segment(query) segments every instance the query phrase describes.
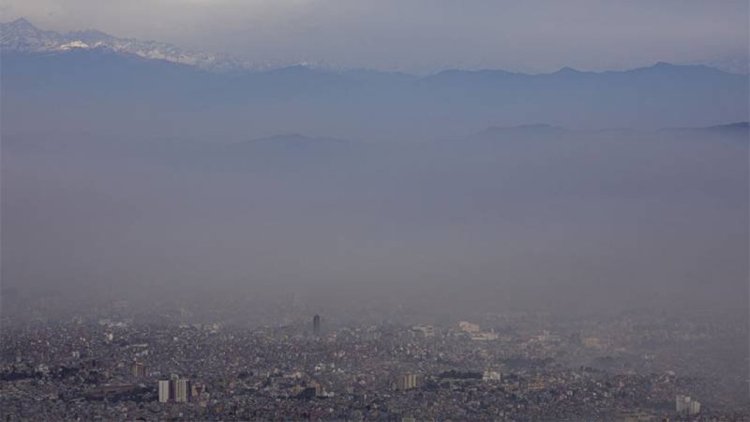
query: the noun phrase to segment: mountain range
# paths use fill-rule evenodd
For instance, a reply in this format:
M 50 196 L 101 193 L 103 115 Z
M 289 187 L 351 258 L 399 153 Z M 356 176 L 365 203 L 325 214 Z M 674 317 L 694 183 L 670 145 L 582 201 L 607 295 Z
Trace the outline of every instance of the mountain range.
M 8 134 L 33 132 L 68 133 L 82 130 L 101 134 L 234 140 L 269 137 L 280 133 L 317 134 L 324 138 L 366 140 L 421 140 L 455 138 L 490 126 L 517 126 L 540 122 L 574 129 L 704 127 L 747 120 L 749 87 L 747 76 L 727 73 L 707 66 L 660 63 L 647 67 L 623 71 L 589 72 L 566 68 L 548 74 L 526 74 L 495 70 L 448 70 L 425 76 L 370 70 L 335 71 L 299 66 L 259 70 L 231 57 L 185 51 L 167 44 L 116 38 L 97 31 L 61 33 L 40 30 L 22 18 L 2 25 L 3 133 Z
M 218 71 L 240 70 L 249 65 L 238 59 L 225 54 L 217 54 L 186 50 L 170 44 L 159 42 L 116 37 L 97 30 L 86 30 L 63 33 L 39 29 L 24 18 L 20 18 L 6 23 L 0 23 L 0 48 L 6 51 L 13 51 L 31 53 L 46 53 L 65 52 L 77 49 L 106 49 L 123 54 L 127 54 L 146 59 L 153 59 L 194 66 L 202 69 Z

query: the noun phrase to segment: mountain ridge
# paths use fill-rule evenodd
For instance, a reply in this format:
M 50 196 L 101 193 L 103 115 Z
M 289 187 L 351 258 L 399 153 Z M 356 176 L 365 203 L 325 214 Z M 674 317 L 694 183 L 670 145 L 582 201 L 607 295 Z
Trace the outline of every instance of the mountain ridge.
M 183 49 L 171 44 L 154 41 L 144 41 L 132 38 L 119 38 L 95 29 L 78 30 L 63 33 L 39 29 L 25 18 L 19 18 L 10 22 L 0 23 L 0 49 L 7 51 L 16 51 L 28 53 L 40 53 L 63 52 L 75 49 L 88 49 L 104 47 L 119 53 L 129 54 L 147 59 L 158 59 L 176 63 L 194 66 L 202 69 L 216 71 L 228 71 L 248 68 L 249 64 L 227 54 L 216 54 Z
M 150 40 L 141 40 L 133 38 L 120 38 L 96 29 L 89 29 L 60 32 L 40 29 L 22 17 L 8 22 L 0 22 L 0 51 L 6 52 L 10 51 L 26 53 L 61 53 L 77 49 L 107 48 L 117 53 L 127 54 L 147 59 L 159 60 L 196 67 L 204 70 L 224 72 L 231 71 L 276 71 L 302 68 L 309 69 L 314 67 L 304 64 L 296 64 L 274 67 L 260 66 L 228 54 L 208 52 L 184 49 L 172 44 Z M 670 68 L 675 69 L 709 70 L 737 76 L 736 74 L 702 64 L 674 64 L 663 62 L 657 62 L 652 65 L 626 69 L 597 71 L 581 70 L 566 66 L 552 72 L 532 73 L 515 72 L 502 69 L 467 69 L 451 68 L 440 70 L 428 75 L 419 76 L 397 71 L 386 71 L 366 69 L 319 69 L 329 73 L 351 76 L 358 72 L 360 77 L 366 73 L 371 77 L 387 75 L 424 81 L 470 76 L 488 79 L 516 77 L 525 77 L 602 75 Z
M 747 119 L 748 78 L 704 66 L 658 63 L 649 67 L 618 71 L 590 72 L 566 68 L 547 74 L 527 74 L 496 70 L 449 70 L 426 76 L 371 70 L 332 70 L 301 65 L 270 69 L 236 69 L 228 72 L 162 54 L 146 54 L 134 44 L 98 43 L 105 35 L 96 31 L 82 31 L 61 40 L 55 33 L 38 30 L 25 21 L 14 21 L 15 33 L 2 32 L 2 81 L 6 115 L 15 117 L 4 120 L 4 133 L 34 131 L 47 125 L 51 128 L 84 127 L 105 131 L 110 123 L 125 133 L 147 131 L 166 136 L 199 134 L 237 139 L 275 133 L 326 133 L 338 138 L 385 140 L 424 140 L 455 137 L 483 126 L 517 126 L 531 121 L 578 129 L 601 129 L 614 127 L 646 129 L 692 126 L 706 126 Z

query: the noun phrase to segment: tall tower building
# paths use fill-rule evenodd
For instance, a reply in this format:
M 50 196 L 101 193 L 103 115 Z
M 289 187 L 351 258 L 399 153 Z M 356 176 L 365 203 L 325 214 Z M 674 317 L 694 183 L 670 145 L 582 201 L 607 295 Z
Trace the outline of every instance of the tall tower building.
M 320 316 L 316 314 L 313 318 L 313 331 L 315 336 L 320 336 L 321 326 Z
M 191 392 L 191 384 L 189 380 L 185 379 L 178 379 L 174 381 L 174 385 L 175 391 L 174 396 L 175 402 L 187 402 L 190 400 Z
M 168 402 L 170 397 L 170 380 L 160 380 L 158 383 L 158 390 L 159 402 L 164 403 Z

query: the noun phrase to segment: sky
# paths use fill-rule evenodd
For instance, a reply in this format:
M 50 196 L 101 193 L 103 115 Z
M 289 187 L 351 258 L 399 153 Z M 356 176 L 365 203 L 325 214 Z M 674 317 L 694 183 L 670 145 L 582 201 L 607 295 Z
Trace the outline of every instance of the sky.
M 729 69 L 746 70 L 748 58 L 748 2 L 744 0 L 701 1 L 695 0 L 535 0 L 471 0 L 467 1 L 445 0 L 185 0 L 0 0 L 0 13 L 4 22 L 23 16 L 41 28 L 59 30 L 98 29 L 117 36 L 165 41 L 189 48 L 228 53 L 267 65 L 284 65 L 302 62 L 330 67 L 361 68 L 425 72 L 449 68 L 498 68 L 529 72 L 553 71 L 565 66 L 588 70 L 624 69 L 645 66 L 661 61 L 676 63 L 706 63 Z

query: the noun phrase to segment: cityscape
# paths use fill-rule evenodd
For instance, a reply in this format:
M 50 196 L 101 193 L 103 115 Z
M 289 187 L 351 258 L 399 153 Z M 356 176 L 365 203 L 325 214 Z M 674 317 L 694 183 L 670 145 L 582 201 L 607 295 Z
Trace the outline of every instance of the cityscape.
M 750 2 L 746 0 L 112 0 L 0 0 L 0 422 L 208 421 L 425 422 L 750 422 Z
M 740 421 L 750 417 L 746 373 L 747 355 L 730 353 L 746 335 L 740 322 L 727 320 L 725 315 L 674 315 L 646 312 L 629 312 L 598 318 L 561 318 L 545 313 L 503 312 L 474 315 L 472 320 L 445 321 L 435 324 L 385 321 L 371 324 L 363 315 L 335 318 L 310 313 L 300 304 L 269 310 L 267 318 L 280 320 L 253 327 L 233 319 L 196 322 L 194 313 L 184 308 L 167 309 L 153 316 L 137 310 L 123 300 L 98 313 L 70 313 L 52 320 L 30 317 L 24 320 L 3 319 L 0 409 L 4 420 L 390 420 L 515 420 Z M 420 316 L 406 313 L 403 319 L 416 321 Z

